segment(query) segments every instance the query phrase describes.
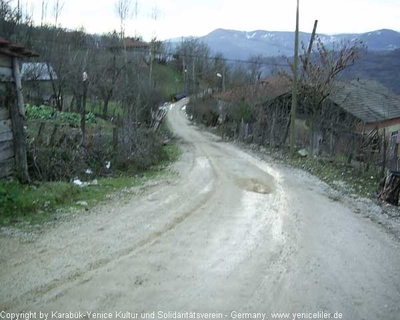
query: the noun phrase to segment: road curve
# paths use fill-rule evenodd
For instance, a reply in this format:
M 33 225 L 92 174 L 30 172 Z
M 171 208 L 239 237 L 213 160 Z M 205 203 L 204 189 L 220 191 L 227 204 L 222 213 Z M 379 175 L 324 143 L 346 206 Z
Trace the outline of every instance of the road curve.
M 185 99 L 172 107 L 168 115 L 169 126 L 181 140 L 183 154 L 179 166 L 179 178 L 150 188 L 143 194 L 132 199 L 78 218 L 45 233 L 33 243 L 24 243 L 5 237 L 0 237 L 0 310 L 14 311 L 59 312 L 82 311 L 110 312 L 118 319 L 116 312 L 130 312 L 144 318 L 144 312 L 171 312 L 219 312 L 225 319 L 238 318 L 238 314 L 265 313 L 269 319 L 274 312 L 342 314 L 342 319 L 400 319 L 400 257 L 399 244 L 381 227 L 353 212 L 352 208 L 328 196 L 329 188 L 315 178 L 301 171 L 261 161 L 232 145 L 221 141 L 215 136 L 199 131 L 189 123 L 180 108 L 189 101 Z M 175 317 L 172 313 L 164 318 Z

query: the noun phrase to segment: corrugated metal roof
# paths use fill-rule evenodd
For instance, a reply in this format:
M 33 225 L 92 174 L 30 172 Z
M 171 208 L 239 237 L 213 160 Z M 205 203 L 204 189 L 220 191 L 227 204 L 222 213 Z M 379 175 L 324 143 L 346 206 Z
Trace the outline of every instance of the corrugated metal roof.
M 47 65 L 46 63 L 42 62 L 29 62 L 25 63 L 22 63 L 21 73 L 22 75 L 22 79 L 25 81 L 50 81 L 52 77 L 53 80 L 57 80 L 57 76 L 51 65 Z
M 329 98 L 341 107 L 366 123 L 370 123 L 398 118 L 400 118 L 400 96 L 397 95 L 376 80 L 361 79 L 348 82 L 338 82 L 333 94 Z

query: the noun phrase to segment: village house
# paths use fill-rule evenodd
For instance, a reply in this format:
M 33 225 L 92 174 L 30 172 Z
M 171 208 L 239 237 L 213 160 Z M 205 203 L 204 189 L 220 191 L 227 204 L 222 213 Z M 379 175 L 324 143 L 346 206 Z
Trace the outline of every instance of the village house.
M 144 61 L 146 63 L 150 61 L 151 53 L 151 46 L 149 43 L 133 38 L 128 37 L 123 40 L 124 41 L 119 41 L 117 44 L 112 47 L 112 49 L 123 50 L 127 49 L 126 50 L 127 54 L 136 56 L 142 58 Z
M 377 81 L 364 79 L 345 82 L 337 82 L 322 108 L 319 112 L 321 117 L 314 131 L 314 148 L 317 152 L 321 150 L 331 153 L 340 153 L 363 152 L 359 149 L 366 143 L 364 139 L 373 139 L 378 140 L 385 133 L 387 139 L 391 141 L 390 146 L 391 154 L 388 161 L 388 166 L 392 168 L 394 163 L 398 169 L 399 156 L 398 152 L 400 121 L 400 97 L 395 94 Z M 287 129 L 288 121 L 282 121 L 282 116 L 288 120 L 291 106 L 291 95 L 292 85 L 285 77 L 277 75 L 264 79 L 256 84 L 213 95 L 218 102 L 220 114 L 225 114 L 240 103 L 245 103 L 249 106 L 258 106 L 259 114 L 257 114 L 260 134 L 268 139 L 274 141 L 280 137 L 284 141 L 287 137 Z M 299 97 L 298 102 L 296 129 L 296 142 L 305 145 L 310 141 L 310 128 L 307 119 L 307 101 Z M 274 132 L 278 132 L 278 137 L 270 134 Z M 377 134 L 370 134 L 375 130 Z M 375 146 L 376 152 L 380 149 Z M 280 123 L 275 120 L 280 118 Z
M 214 94 L 214 98 L 217 99 L 220 112 L 222 112 L 231 106 L 233 106 L 240 102 L 246 103 L 250 105 L 254 105 L 261 104 L 291 93 L 291 82 L 285 77 L 278 75 L 263 79 L 252 85 L 244 86 L 231 90 Z
M 385 127 L 385 132 L 392 132 L 400 130 L 400 96 L 396 94 L 382 84 L 375 80 L 365 79 L 360 79 L 347 82 L 339 82 L 334 93 L 330 98 L 338 105 L 361 120 L 364 124 L 363 129 L 367 131 L 378 128 L 381 133 Z
M 400 96 L 395 93 L 377 81 L 368 79 L 359 79 L 344 83 L 339 83 L 337 89 L 330 98 L 342 108 L 362 121 L 358 128 L 361 133 L 374 137 L 383 137 L 388 145 L 388 156 L 386 160 L 388 168 L 395 170 L 400 170 L 400 154 L 399 150 L 400 136 Z

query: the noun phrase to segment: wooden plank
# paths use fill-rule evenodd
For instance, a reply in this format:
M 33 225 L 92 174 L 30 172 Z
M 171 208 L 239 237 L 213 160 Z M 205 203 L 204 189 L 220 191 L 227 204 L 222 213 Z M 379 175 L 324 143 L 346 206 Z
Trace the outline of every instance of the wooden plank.
M 0 142 L 10 141 L 13 140 L 13 133 L 11 132 L 6 132 L 4 133 L 0 133 Z
M 2 107 L 0 107 L 0 121 L 3 120 L 11 119 L 10 118 L 10 114 L 8 108 Z
M 13 81 L 13 70 L 10 68 L 0 67 L 0 82 L 8 82 Z
M 14 147 L 12 143 L 6 142 L 5 144 L 4 142 L 5 148 L 2 150 L 0 150 L 0 161 L 2 161 L 6 160 L 10 158 L 14 158 L 15 153 L 14 152 Z M 1 143 L 0 142 L 0 149 L 4 147 L 1 146 L 3 144 Z
M 11 119 L 6 119 L 8 120 L 0 120 L 0 134 L 3 133 L 7 132 L 11 132 L 12 130 L 11 123 Z
M 4 55 L 0 54 L 0 67 L 3 67 L 12 68 L 12 61 L 11 57 Z
M 0 152 L 9 148 L 14 148 L 14 145 L 12 140 L 8 141 L 2 142 L 0 144 Z
M 3 161 L 0 161 L 0 178 L 4 178 L 12 175 L 13 173 L 14 168 L 15 164 L 15 159 L 13 158 L 8 159 Z

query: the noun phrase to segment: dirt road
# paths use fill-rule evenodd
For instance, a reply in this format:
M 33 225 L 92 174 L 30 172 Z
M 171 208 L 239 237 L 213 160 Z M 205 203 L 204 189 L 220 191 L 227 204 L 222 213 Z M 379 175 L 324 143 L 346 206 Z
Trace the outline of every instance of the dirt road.
M 0 236 L 0 310 L 13 311 L 59 312 L 82 311 L 111 312 L 114 318 L 124 315 L 128 318 L 145 316 L 141 312 L 166 312 L 220 312 L 224 319 L 238 318 L 239 313 L 265 313 L 269 319 L 272 312 L 287 312 L 304 313 L 314 312 L 341 313 L 344 319 L 400 319 L 400 244 L 380 226 L 354 212 L 354 208 L 329 197 L 329 188 L 318 180 L 301 171 L 261 161 L 212 135 L 200 132 L 190 125 L 180 109 L 187 100 L 176 104 L 169 113 L 168 120 L 172 129 L 182 139 L 183 157 L 176 165 L 180 176 L 148 188 L 144 193 L 124 202 L 98 208 L 48 230 L 31 242 L 25 243 L 16 238 Z M 161 314 L 163 318 L 172 318 L 175 314 Z

